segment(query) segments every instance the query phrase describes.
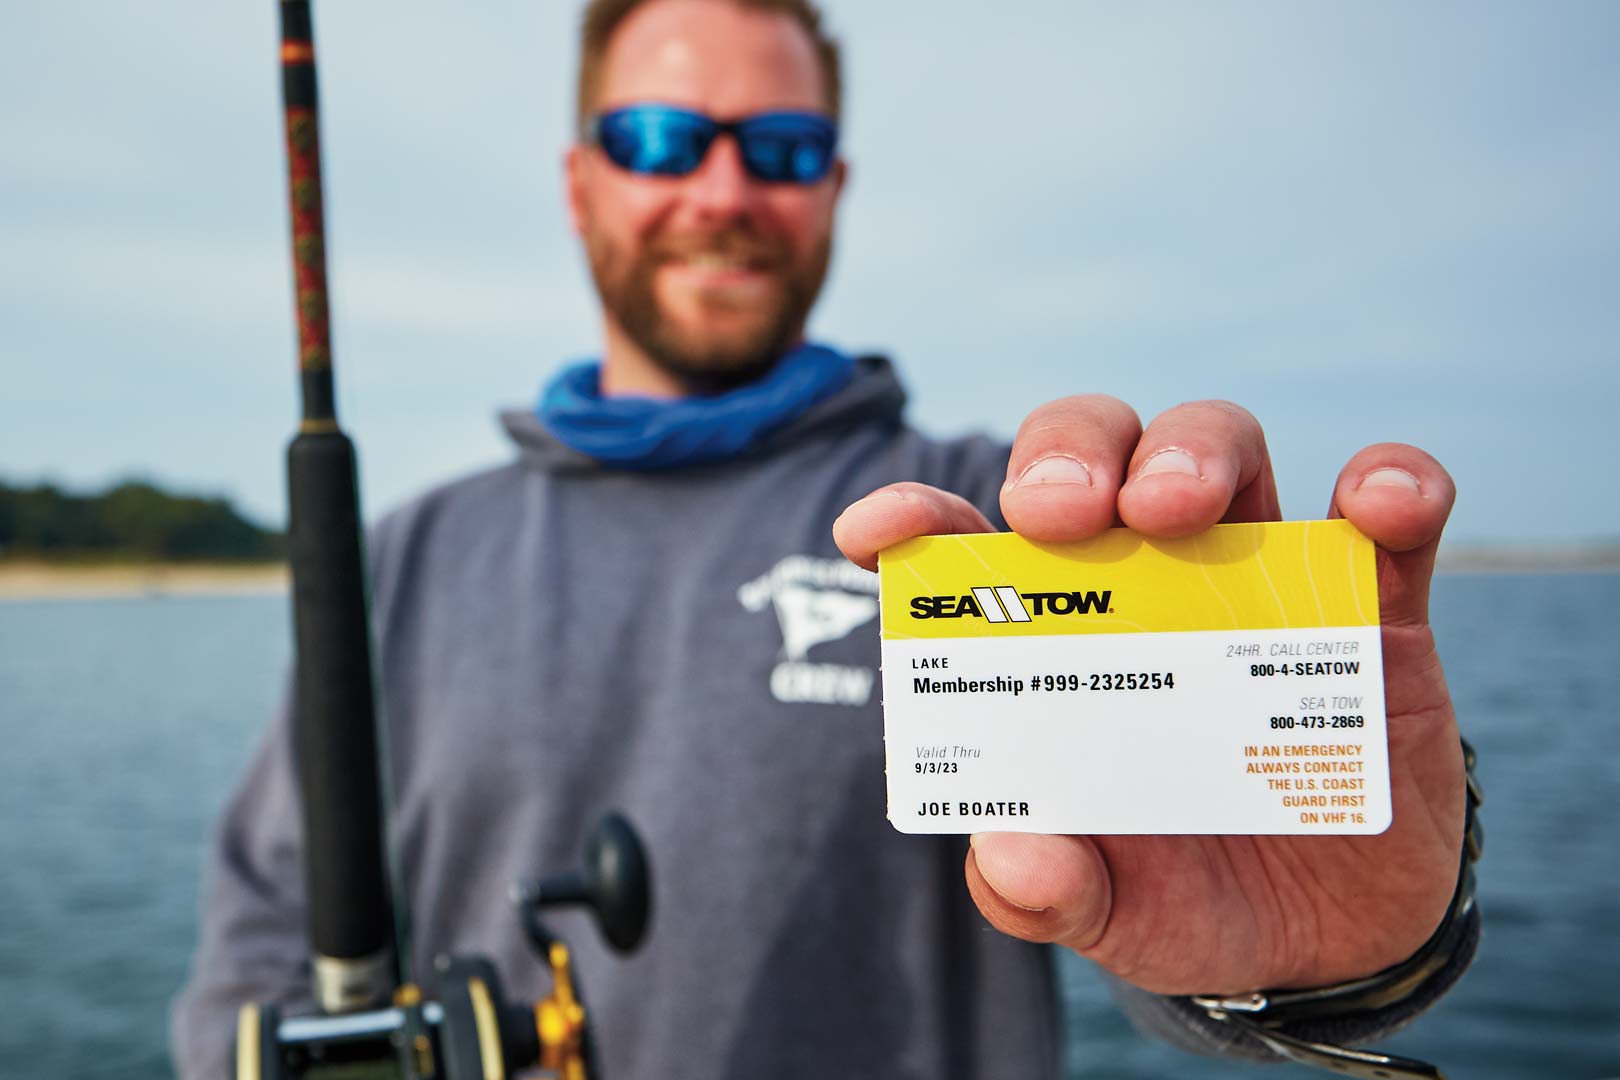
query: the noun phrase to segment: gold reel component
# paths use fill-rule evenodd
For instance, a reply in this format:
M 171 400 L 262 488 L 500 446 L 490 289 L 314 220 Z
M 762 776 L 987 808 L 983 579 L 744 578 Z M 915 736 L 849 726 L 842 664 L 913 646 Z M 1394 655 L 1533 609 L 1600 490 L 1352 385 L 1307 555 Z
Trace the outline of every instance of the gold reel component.
M 547 957 L 553 976 L 553 992 L 535 1004 L 535 1021 L 541 1049 L 539 1065 L 543 1069 L 551 1070 L 562 1080 L 588 1080 L 584 1048 L 586 1013 L 576 994 L 572 978 L 570 954 L 566 946 L 559 942 L 552 942 Z

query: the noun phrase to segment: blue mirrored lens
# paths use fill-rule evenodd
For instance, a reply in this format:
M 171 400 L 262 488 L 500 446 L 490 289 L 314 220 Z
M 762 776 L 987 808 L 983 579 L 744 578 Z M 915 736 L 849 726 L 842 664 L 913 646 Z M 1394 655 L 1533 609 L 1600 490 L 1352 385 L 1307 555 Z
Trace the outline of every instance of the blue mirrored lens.
M 834 160 L 836 148 L 836 126 L 825 117 L 807 113 L 770 113 L 747 118 L 737 124 L 737 132 L 745 164 L 753 175 L 763 180 L 808 183 L 820 180 L 827 174 Z
M 723 131 L 736 136 L 744 164 L 751 176 L 767 182 L 812 183 L 824 178 L 835 160 L 838 127 L 829 119 L 818 114 L 791 112 L 764 113 L 726 124 L 692 111 L 661 105 L 634 105 L 601 114 L 595 121 L 594 135 L 601 148 L 618 167 L 641 174 L 683 176 L 697 170 L 714 139 Z
M 662 175 L 687 175 L 697 168 L 718 130 L 718 125 L 697 113 L 656 106 L 637 106 L 603 113 L 598 120 L 596 135 L 601 148 L 615 164 L 632 172 Z

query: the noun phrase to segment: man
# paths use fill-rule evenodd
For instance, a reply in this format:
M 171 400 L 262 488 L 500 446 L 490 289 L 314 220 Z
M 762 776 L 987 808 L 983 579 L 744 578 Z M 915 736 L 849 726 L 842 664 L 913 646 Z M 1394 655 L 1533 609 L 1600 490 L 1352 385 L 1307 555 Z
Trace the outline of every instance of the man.
M 1011 528 L 1044 541 L 1084 538 L 1121 521 L 1151 536 L 1187 536 L 1220 521 L 1275 519 L 1280 513 L 1263 435 L 1251 415 L 1223 402 L 1178 406 L 1143 428 L 1129 406 L 1101 395 L 1063 399 L 1032 412 L 1009 453 L 979 439 L 934 443 L 901 423 L 902 393 L 888 365 L 804 343 L 804 325 L 825 273 L 845 164 L 835 156 L 838 58 L 809 5 L 795 0 L 596 0 L 584 18 L 579 141 L 566 158 L 567 203 L 602 301 L 603 359 L 559 376 L 535 410 L 505 417 L 520 460 L 433 492 L 387 519 L 373 538 L 374 616 L 394 787 L 393 822 L 419 969 L 438 952 L 491 955 L 517 998 L 546 989 L 505 898 L 507 882 L 571 862 L 588 824 L 606 807 L 621 806 L 644 831 L 658 880 L 655 923 L 641 953 L 615 959 L 582 924 L 558 923 L 575 947 L 609 1077 L 1056 1077 L 1060 1022 L 1045 942 L 1059 942 L 1111 971 L 1133 1019 L 1192 1049 L 1265 1055 L 1261 1045 L 1174 995 L 1333 985 L 1401 963 L 1440 925 L 1457 881 L 1465 782 L 1455 723 L 1425 617 L 1429 572 L 1454 491 L 1445 470 L 1420 450 L 1386 443 L 1357 453 L 1338 478 L 1331 505 L 1378 543 L 1395 825 L 1374 837 L 1064 837 L 997 834 L 961 839 L 900 836 L 886 824 L 872 577 L 837 557 L 872 570 L 879 549 L 919 534 Z M 219 835 L 196 972 L 175 1010 L 176 1055 L 187 1076 L 218 1074 L 241 1000 L 305 1000 L 302 894 L 290 740 L 283 716 L 256 759 Z M 1382 1008 L 1290 1026 L 1298 1036 L 1372 1037 L 1421 1010 L 1461 974 L 1477 931 L 1470 920 L 1444 968 Z

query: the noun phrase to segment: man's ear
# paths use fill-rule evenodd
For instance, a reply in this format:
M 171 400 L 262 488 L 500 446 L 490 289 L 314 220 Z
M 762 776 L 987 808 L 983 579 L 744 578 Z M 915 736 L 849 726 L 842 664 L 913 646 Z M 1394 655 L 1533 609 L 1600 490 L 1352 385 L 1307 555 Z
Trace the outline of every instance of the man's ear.
M 833 194 L 835 202 L 841 196 L 848 179 L 849 169 L 846 159 L 841 156 L 835 160 L 832 175 L 834 190 Z
M 566 152 L 564 158 L 564 174 L 565 196 L 571 226 L 576 235 L 583 236 L 586 213 L 585 198 L 585 170 L 590 166 L 586 159 L 587 148 L 575 142 Z

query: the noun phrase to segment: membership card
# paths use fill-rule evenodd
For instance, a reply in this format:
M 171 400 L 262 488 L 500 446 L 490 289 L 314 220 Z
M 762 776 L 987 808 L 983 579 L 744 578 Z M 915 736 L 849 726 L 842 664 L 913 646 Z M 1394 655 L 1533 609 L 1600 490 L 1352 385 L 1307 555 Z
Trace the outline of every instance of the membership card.
M 964 833 L 995 830 L 1106 834 L 1373 834 L 1388 828 L 1391 812 L 1374 545 L 1346 521 L 1222 524 L 1191 538 L 1157 541 L 1120 528 L 1083 542 L 1046 545 L 1010 533 L 923 537 L 888 548 L 879 557 L 889 819 L 903 833 Z

